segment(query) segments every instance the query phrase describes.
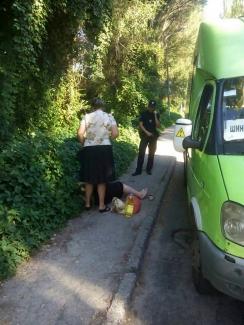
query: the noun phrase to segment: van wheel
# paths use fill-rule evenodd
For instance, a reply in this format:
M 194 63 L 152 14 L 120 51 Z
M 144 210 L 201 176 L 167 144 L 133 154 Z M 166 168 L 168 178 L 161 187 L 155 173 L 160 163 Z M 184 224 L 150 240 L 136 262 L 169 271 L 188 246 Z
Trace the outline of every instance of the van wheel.
M 192 244 L 192 277 L 193 281 L 196 291 L 200 294 L 212 294 L 216 291 L 208 280 L 204 278 L 201 267 L 200 248 L 199 241 L 197 233 L 195 233 L 194 238 Z

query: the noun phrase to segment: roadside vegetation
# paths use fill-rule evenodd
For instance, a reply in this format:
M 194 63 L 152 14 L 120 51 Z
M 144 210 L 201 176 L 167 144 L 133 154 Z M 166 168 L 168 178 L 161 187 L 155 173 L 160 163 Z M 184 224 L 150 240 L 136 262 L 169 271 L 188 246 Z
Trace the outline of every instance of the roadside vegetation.
M 116 162 L 117 177 L 124 173 L 137 152 L 138 136 L 136 130 L 135 120 L 150 98 L 156 99 L 161 114 L 163 128 L 171 125 L 179 115 L 184 113 L 192 55 L 197 30 L 201 17 L 202 0 L 93 0 L 61 0 L 57 1 L 45 0 L 2 0 L 0 4 L 0 192 L 0 278 L 4 278 L 15 273 L 18 264 L 25 259 L 70 218 L 78 215 L 83 210 L 77 178 L 79 168 L 76 156 L 80 146 L 76 139 L 76 132 L 80 119 L 89 107 L 89 100 L 95 96 L 103 97 L 107 105 L 107 110 L 113 113 L 119 125 L 121 137 L 113 143 Z

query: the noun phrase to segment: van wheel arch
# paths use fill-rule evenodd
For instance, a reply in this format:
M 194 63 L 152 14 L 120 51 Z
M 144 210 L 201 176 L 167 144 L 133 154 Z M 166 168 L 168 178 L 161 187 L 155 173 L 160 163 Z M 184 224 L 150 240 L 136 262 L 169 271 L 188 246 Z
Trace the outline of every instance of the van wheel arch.
M 193 230 L 193 236 L 191 245 L 192 265 L 192 278 L 194 286 L 196 290 L 199 294 L 205 294 L 203 295 L 212 294 L 216 292 L 216 291 L 209 281 L 203 276 L 201 262 L 201 256 L 199 238 L 199 232 L 196 225 L 194 215 L 194 211 L 192 206 L 190 206 L 190 212 L 191 216 L 190 216 L 192 224 Z

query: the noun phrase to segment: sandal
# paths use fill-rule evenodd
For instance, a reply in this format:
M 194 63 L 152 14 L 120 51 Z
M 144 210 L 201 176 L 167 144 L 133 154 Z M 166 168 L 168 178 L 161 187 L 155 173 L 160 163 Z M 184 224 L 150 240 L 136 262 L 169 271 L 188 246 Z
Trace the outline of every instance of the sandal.
M 111 209 L 108 207 L 106 205 L 104 209 L 99 209 L 99 211 L 100 213 L 109 212 Z

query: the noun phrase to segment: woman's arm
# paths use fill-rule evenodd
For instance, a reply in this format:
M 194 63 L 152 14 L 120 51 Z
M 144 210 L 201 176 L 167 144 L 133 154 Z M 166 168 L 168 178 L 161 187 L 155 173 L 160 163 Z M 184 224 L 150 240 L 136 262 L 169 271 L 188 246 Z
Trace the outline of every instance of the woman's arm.
M 119 135 L 119 131 L 117 125 L 112 125 L 111 132 L 111 139 L 114 139 L 118 137 Z
M 86 129 L 85 128 L 85 123 L 83 123 L 81 122 L 80 126 L 77 131 L 77 137 L 79 142 L 83 144 L 83 143 L 85 139 L 85 137 L 84 137 Z

